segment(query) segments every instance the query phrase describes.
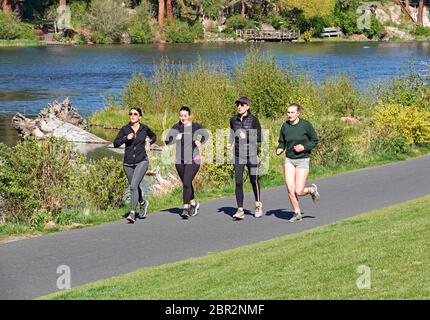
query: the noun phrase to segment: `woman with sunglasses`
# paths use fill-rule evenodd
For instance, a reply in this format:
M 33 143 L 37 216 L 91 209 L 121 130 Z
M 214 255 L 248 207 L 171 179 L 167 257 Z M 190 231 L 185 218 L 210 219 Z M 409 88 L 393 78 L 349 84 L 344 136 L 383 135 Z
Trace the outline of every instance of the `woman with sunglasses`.
M 254 216 L 260 219 L 263 215 L 262 203 L 260 196 L 260 187 L 258 173 L 259 166 L 258 149 L 258 144 L 261 143 L 262 135 L 261 125 L 257 117 L 251 114 L 249 100 L 245 95 L 235 101 L 237 114 L 230 119 L 230 134 L 228 148 L 231 149 L 234 142 L 234 153 L 233 160 L 236 186 L 235 191 L 237 204 L 238 208 L 236 212 L 233 216 L 233 220 L 242 220 L 246 217 L 243 207 L 244 198 L 243 185 L 243 177 L 245 166 L 247 167 L 255 199 L 255 209 Z
M 123 165 L 130 186 L 131 196 L 131 211 L 127 218 L 130 223 L 134 223 L 136 220 L 136 212 L 138 201 L 140 204 L 140 208 L 139 219 L 145 219 L 149 202 L 143 198 L 143 193 L 140 188 L 140 184 L 144 177 L 148 168 L 148 161 L 147 152 L 149 152 L 151 146 L 156 140 L 156 135 L 149 127 L 141 123 L 142 113 L 141 108 L 130 108 L 129 115 L 130 122 L 121 128 L 114 141 L 114 147 L 117 148 L 124 144 L 125 144 L 125 149 Z
M 200 167 L 201 159 L 199 152 L 199 147 L 209 139 L 209 132 L 199 124 L 191 121 L 191 111 L 189 107 L 184 106 L 179 109 L 179 122 L 174 125 L 169 131 L 165 140 L 165 144 L 168 145 L 175 143 L 176 145 L 175 166 L 179 176 L 183 184 L 183 210 L 180 216 L 184 219 L 187 219 L 198 214 L 199 204 L 195 199 L 193 181 L 198 172 Z
M 300 118 L 302 113 L 302 106 L 298 104 L 291 104 L 287 110 L 288 120 L 282 126 L 280 131 L 278 148 L 276 153 L 279 157 L 286 149 L 286 155 L 284 167 L 285 183 L 287 187 L 289 199 L 294 211 L 294 216 L 288 221 L 293 222 L 302 221 L 302 216 L 298 198 L 300 196 L 310 195 L 315 204 L 320 198 L 317 187 L 314 183 L 309 187 L 305 187 L 306 182 L 309 172 L 310 153 L 318 145 L 318 137 L 312 125 L 309 121 Z

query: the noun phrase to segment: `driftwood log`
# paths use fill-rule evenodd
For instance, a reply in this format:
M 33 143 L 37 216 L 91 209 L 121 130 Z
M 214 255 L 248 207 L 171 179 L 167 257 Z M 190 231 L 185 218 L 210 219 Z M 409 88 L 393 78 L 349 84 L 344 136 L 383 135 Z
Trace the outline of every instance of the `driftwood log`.
M 67 98 L 61 103 L 55 101 L 40 111 L 38 118 L 34 119 L 29 119 L 18 112 L 12 119 L 12 126 L 24 137 L 30 135 L 40 139 L 52 136 L 65 139 L 70 142 L 79 143 L 104 144 L 108 144 L 109 142 L 96 136 L 90 132 L 86 131 L 87 123 L 72 106 L 69 99 Z

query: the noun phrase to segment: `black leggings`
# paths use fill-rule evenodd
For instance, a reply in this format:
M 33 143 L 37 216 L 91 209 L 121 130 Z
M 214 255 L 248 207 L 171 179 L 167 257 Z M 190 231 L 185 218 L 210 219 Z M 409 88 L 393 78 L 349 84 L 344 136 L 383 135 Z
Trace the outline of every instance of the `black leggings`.
M 237 162 L 234 165 L 235 177 L 236 187 L 235 191 L 237 203 L 238 207 L 243 207 L 244 198 L 243 185 L 243 175 L 245 167 L 247 167 L 255 198 L 255 201 L 260 201 L 260 186 L 258 176 L 258 164 L 251 163 L 241 164 Z
M 200 167 L 200 164 L 192 163 L 188 164 L 176 164 L 176 169 L 180 177 L 183 184 L 183 203 L 186 204 L 190 204 L 190 201 L 194 199 L 195 195 L 194 194 L 194 189 L 192 184 L 193 180 L 197 173 Z

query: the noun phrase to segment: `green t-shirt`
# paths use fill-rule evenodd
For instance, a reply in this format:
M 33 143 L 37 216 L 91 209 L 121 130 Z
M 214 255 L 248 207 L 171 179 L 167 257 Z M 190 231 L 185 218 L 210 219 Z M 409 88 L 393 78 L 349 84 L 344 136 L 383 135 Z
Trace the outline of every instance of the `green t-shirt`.
M 316 133 L 313 127 L 309 121 L 302 119 L 300 119 L 298 123 L 294 125 L 290 124 L 288 120 L 283 124 L 280 131 L 278 149 L 286 149 L 286 157 L 293 159 L 309 158 L 312 149 L 315 148 L 318 143 L 318 138 Z M 304 147 L 304 151 L 299 153 L 295 152 L 293 147 L 301 143 Z

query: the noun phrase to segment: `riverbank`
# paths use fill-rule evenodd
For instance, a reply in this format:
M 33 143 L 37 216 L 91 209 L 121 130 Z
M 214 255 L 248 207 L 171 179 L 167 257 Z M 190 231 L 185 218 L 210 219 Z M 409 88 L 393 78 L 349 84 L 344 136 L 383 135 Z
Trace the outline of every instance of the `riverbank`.
M 49 44 L 48 43 L 44 41 L 34 40 L 27 40 L 21 39 L 23 40 L 0 40 L 0 47 L 21 47 L 42 46 L 46 46 Z

